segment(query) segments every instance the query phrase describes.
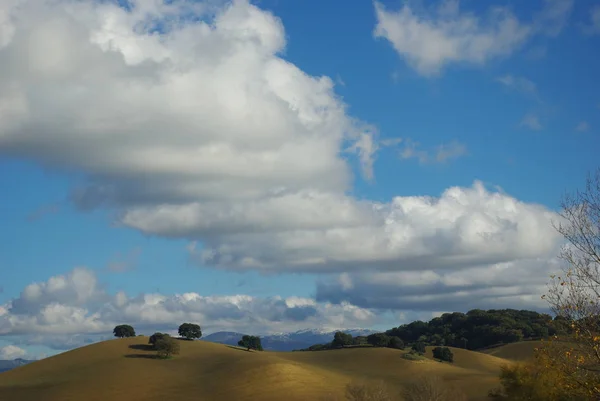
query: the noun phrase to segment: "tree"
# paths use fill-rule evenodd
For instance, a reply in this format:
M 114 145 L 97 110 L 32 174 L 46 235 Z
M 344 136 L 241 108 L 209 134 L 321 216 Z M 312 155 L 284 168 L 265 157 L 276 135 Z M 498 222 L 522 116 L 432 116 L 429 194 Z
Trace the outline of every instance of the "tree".
M 425 354 L 426 350 L 425 345 L 423 342 L 417 342 L 412 344 L 411 349 L 413 351 L 416 353 L 421 354 Z
M 163 358 L 167 358 L 180 352 L 180 346 L 179 342 L 167 335 L 157 339 L 154 345 L 156 350 L 159 357 Z
M 191 323 L 184 323 L 179 326 L 178 333 L 180 336 L 185 338 L 188 340 L 193 340 L 194 338 L 198 339 L 202 337 L 201 327 L 199 325 Z
M 345 333 L 338 331 L 334 333 L 334 338 L 332 342 L 332 346 L 338 348 L 354 344 L 353 343 L 353 339 L 351 334 L 349 334 Z
M 391 348 L 399 349 L 403 350 L 404 348 L 404 342 L 399 337 L 393 336 L 388 338 L 390 339 L 389 342 L 388 347 Z
M 164 333 L 157 332 L 150 336 L 149 340 L 149 344 L 152 344 L 155 348 L 157 341 L 166 337 L 170 337 L 170 335 L 165 333 Z
M 387 335 L 383 333 L 376 333 L 369 335 L 367 338 L 367 342 L 372 345 L 376 347 L 388 347 L 388 346 L 390 342 L 390 337 Z
M 600 397 L 600 179 L 600 168 L 593 174 L 588 176 L 584 190 L 565 195 L 561 202 L 560 220 L 554 226 L 567 242 L 558 257 L 567 263 L 560 276 L 551 276 L 548 294 L 545 296 L 552 310 L 567 326 L 570 348 L 563 353 L 555 349 L 561 346 L 556 335 L 541 351 L 549 356 L 554 368 L 558 369 L 572 379 L 566 385 L 572 388 L 588 388 L 591 397 Z
M 433 357 L 442 361 L 453 362 L 453 354 L 451 350 L 447 347 L 436 347 L 432 350 L 433 354 Z
M 263 350 L 260 337 L 256 336 L 244 335 L 241 340 L 238 341 L 238 345 L 244 347 L 246 347 L 248 351 L 252 349 L 259 351 L 263 351 Z
M 113 332 L 114 336 L 119 338 L 134 337 L 136 336 L 135 331 L 133 327 L 129 325 L 117 325 L 113 330 Z

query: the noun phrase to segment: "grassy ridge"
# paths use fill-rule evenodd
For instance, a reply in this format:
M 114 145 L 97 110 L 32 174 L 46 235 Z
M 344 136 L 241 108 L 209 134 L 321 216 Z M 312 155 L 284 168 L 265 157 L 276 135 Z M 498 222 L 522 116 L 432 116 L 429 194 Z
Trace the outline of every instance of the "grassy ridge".
M 160 400 L 179 401 L 201 400 L 205 401 L 236 400 L 277 401 L 286 400 L 318 401 L 326 394 L 343 395 L 346 384 L 354 380 L 372 379 L 385 381 L 392 389 L 400 389 L 403 384 L 418 375 L 437 375 L 463 388 L 471 400 L 484 400 L 489 389 L 497 385 L 500 366 L 509 361 L 492 355 L 460 349 L 452 349 L 455 355 L 455 364 L 435 362 L 428 347 L 425 361 L 415 362 L 400 357 L 404 351 L 382 348 L 360 348 L 313 352 L 250 352 L 234 347 L 200 341 L 181 341 L 181 354 L 170 360 L 153 359 L 154 352 L 145 349 L 148 337 L 134 337 L 103 342 L 80 348 L 18 368 L 0 375 L 0 400 L 23 401 L 43 400 L 48 401 L 105 401 Z

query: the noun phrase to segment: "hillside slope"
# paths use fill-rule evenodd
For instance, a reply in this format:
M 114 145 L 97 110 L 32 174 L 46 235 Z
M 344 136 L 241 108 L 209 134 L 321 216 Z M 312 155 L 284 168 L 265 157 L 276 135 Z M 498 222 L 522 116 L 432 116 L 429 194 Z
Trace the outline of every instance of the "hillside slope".
M 154 352 L 146 350 L 147 337 L 135 337 L 128 339 L 118 339 L 90 345 L 5 372 L 0 375 L 0 400 L 23 401 L 43 400 L 48 401 L 99 401 L 168 400 L 172 401 L 196 399 L 205 401 L 236 400 L 263 401 L 288 400 L 322 400 L 325 394 L 342 395 L 346 384 L 357 379 L 382 379 L 395 390 L 399 390 L 401 384 L 421 374 L 435 374 L 466 389 L 471 400 L 484 400 L 488 390 L 498 384 L 498 358 L 469 351 L 457 352 L 455 365 L 429 360 L 419 362 L 407 361 L 401 357 L 403 350 L 362 348 L 312 352 L 281 353 L 277 352 L 250 352 L 229 346 L 199 341 L 181 341 L 181 354 L 170 360 L 153 359 Z
M 524 361 L 533 358 L 535 348 L 542 345 L 542 341 L 521 341 L 523 342 L 511 343 L 481 351 L 486 354 L 513 361 Z

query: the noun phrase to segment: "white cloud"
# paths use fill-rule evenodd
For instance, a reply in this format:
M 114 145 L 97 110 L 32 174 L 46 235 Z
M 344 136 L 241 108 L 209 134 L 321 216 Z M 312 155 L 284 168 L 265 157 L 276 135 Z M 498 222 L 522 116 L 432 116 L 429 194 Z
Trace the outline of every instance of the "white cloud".
M 528 79 L 523 77 L 517 77 L 509 74 L 496 78 L 496 81 L 502 84 L 506 87 L 510 89 L 519 91 L 526 94 L 533 95 L 537 94 L 537 88 L 535 83 Z
M 531 27 L 523 24 L 507 9 L 493 7 L 485 20 L 471 13 L 459 11 L 459 1 L 446 0 L 442 2 L 434 13 L 417 13 L 406 3 L 399 11 L 388 11 L 382 4 L 375 2 L 377 21 L 374 35 L 389 40 L 398 54 L 406 60 L 408 64 L 421 74 L 427 76 L 438 75 L 447 64 L 460 62 L 474 64 L 482 64 L 491 59 L 509 55 L 521 46 L 531 33 Z
M 591 35 L 600 34 L 600 5 L 596 5 L 591 8 L 589 14 L 590 16 L 588 24 L 583 25 L 582 29 L 585 34 Z
M 445 0 L 440 2 L 434 10 L 419 10 L 406 3 L 397 11 L 389 10 L 379 2 L 375 2 L 377 22 L 374 32 L 375 37 L 381 37 L 387 39 L 402 58 L 421 75 L 432 76 L 439 75 L 447 65 L 458 63 L 481 65 L 493 59 L 508 56 L 521 48 L 532 36 L 540 34 L 552 36 L 557 36 L 567 23 L 573 4 L 573 0 L 546 0 L 542 9 L 535 14 L 532 22 L 528 23 L 519 20 L 508 8 L 498 7 L 491 7 L 483 18 L 471 12 L 461 11 L 458 0 Z
M 55 349 L 66 349 L 109 337 L 115 325 L 125 323 L 132 324 L 138 331 L 147 333 L 157 330 L 174 330 L 184 321 L 199 322 L 205 332 L 229 330 L 265 333 L 287 331 L 309 327 L 340 328 L 370 326 L 378 321 L 378 317 L 373 311 L 346 303 L 339 304 L 317 303 L 311 298 L 292 297 L 286 298 L 279 297 L 261 298 L 244 295 L 216 296 L 203 296 L 194 292 L 170 295 L 151 293 L 130 297 L 121 291 L 113 296 L 101 290 L 102 303 L 86 297 L 87 302 L 76 306 L 66 298 L 59 302 L 53 297 L 31 297 L 31 288 L 49 288 L 56 282 L 80 273 L 84 269 L 79 268 L 64 276 L 51 277 L 46 283 L 36 283 L 26 288 L 21 295 L 4 306 L 4 314 L 0 316 L 0 336 L 18 336 L 20 343 L 25 345 L 42 344 Z M 63 290 L 74 294 L 80 286 L 72 280 L 65 282 Z M 89 276 L 95 276 L 91 270 L 85 270 Z M 29 306 L 26 310 L 21 306 L 26 302 Z
M 590 129 L 589 124 L 587 121 L 581 121 L 576 125 L 575 130 L 579 132 L 586 132 Z
M 538 118 L 535 114 L 528 114 L 523 117 L 523 118 L 519 124 L 519 126 L 528 128 L 529 129 L 537 131 L 542 129 L 543 127 Z
M 349 197 L 353 177 L 344 150 L 356 153 L 367 178 L 372 177 L 374 160 L 379 147 L 393 145 L 397 140 L 378 141 L 374 128 L 349 116 L 329 77 L 312 77 L 282 58 L 287 38 L 280 19 L 242 0 L 214 9 L 203 3 L 179 1 L 167 5 L 147 0 L 138 0 L 130 13 L 108 2 L 20 0 L 18 6 L 1 1 L 3 37 L 0 58 L 0 153 L 82 173 L 84 184 L 73 192 L 72 199 L 82 210 L 106 206 L 117 213 L 119 223 L 153 235 L 191 239 L 204 248 L 191 247 L 191 256 L 202 264 L 236 270 L 316 271 L 411 270 L 434 264 L 449 269 L 484 263 L 496 263 L 537 256 L 553 246 L 556 238 L 548 223 L 553 214 L 541 206 L 523 203 L 507 195 L 489 192 L 478 182 L 471 188 L 449 188 L 439 197 L 396 197 L 386 204 Z M 12 305 L 11 313 L 0 316 L 6 327 L 26 329 L 57 327 L 68 321 L 87 331 L 104 330 L 105 314 L 95 315 L 90 305 L 107 303 L 93 276 L 80 272 L 48 283 L 31 285 Z M 492 12 L 493 29 L 483 28 L 476 16 L 460 14 L 449 6 L 439 14 L 446 22 L 423 22 L 417 27 L 435 35 L 450 33 L 450 50 L 459 53 L 425 60 L 429 68 L 467 53 L 469 59 L 482 60 L 512 49 L 527 31 L 506 10 Z M 429 162 L 441 162 L 463 155 L 467 147 L 456 142 L 418 156 Z M 144 303 L 153 297 L 132 302 L 122 294 L 111 303 L 167 319 L 165 312 Z M 151 28 L 161 28 L 163 34 L 149 33 Z M 453 37 L 465 33 L 467 40 Z
M 317 300 L 324 302 L 349 302 L 362 307 L 411 311 L 439 311 L 441 307 L 446 311 L 467 311 L 474 308 L 487 309 L 507 308 L 547 310 L 547 303 L 540 297 L 548 291 L 545 284 L 549 279 L 549 275 L 560 271 L 560 262 L 549 254 L 545 257 L 518 260 L 507 262 L 475 266 L 463 269 L 449 271 L 430 269 L 417 271 L 378 273 L 341 274 L 336 280 L 323 281 L 318 285 Z
M 24 357 L 26 355 L 26 351 L 23 349 L 13 345 L 7 345 L 9 346 L 0 347 L 0 360 L 13 360 L 15 359 Z
M 542 206 L 524 203 L 502 193 L 488 191 L 479 181 L 470 188 L 453 187 L 446 190 L 439 198 L 410 196 L 394 198 L 387 204 L 369 203 L 360 204 L 365 209 L 361 213 L 352 203 L 341 204 L 335 212 L 348 216 L 354 225 L 329 225 L 325 227 L 305 227 L 301 229 L 266 232 L 233 232 L 220 236 L 217 243 L 208 242 L 203 249 L 190 249 L 192 257 L 204 264 L 233 269 L 257 269 L 279 271 L 301 271 L 324 272 L 331 271 L 416 270 L 429 266 L 451 269 L 475 264 L 508 261 L 528 257 L 534 257 L 554 247 L 559 235 L 551 227 L 550 220 L 556 216 Z M 162 228 L 167 230 L 166 222 L 174 220 L 167 217 Z

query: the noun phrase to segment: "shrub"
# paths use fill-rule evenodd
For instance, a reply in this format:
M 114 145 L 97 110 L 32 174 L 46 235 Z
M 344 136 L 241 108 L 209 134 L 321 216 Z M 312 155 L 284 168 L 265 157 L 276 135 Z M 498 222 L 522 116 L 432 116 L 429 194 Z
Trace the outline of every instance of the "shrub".
M 442 361 L 453 362 L 453 354 L 451 350 L 447 347 L 436 347 L 432 350 L 433 352 L 433 357 Z
M 113 332 L 114 336 L 119 338 L 132 337 L 137 336 L 133 327 L 129 325 L 117 325 L 113 330 Z
M 467 401 L 466 395 L 458 389 L 447 384 L 440 378 L 436 376 L 424 376 L 418 379 L 417 379 L 405 386 L 403 394 L 403 401 L 429 401 L 433 400 L 438 401 Z
M 402 355 L 403 359 L 414 361 L 417 361 L 423 360 L 427 359 L 423 356 L 413 352 L 407 352 Z
M 179 342 L 169 336 L 164 336 L 156 341 L 154 345 L 155 348 L 159 357 L 165 359 L 171 357 L 172 355 L 179 354 L 180 350 L 180 346 Z
M 422 355 L 425 354 L 426 351 L 425 344 L 424 342 L 417 342 L 412 344 L 411 349 L 415 352 Z
M 392 399 L 386 385 L 382 380 L 378 382 L 364 383 L 351 383 L 346 386 L 346 400 L 351 401 L 391 401 Z

